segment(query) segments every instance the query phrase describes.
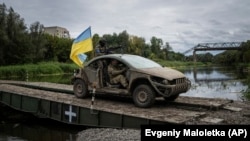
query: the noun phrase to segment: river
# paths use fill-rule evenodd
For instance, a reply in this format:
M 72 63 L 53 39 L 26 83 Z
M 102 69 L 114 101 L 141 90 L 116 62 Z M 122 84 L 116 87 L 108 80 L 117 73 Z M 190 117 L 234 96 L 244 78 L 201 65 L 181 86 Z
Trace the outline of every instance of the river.
M 246 100 L 243 93 L 248 90 L 249 85 L 245 82 L 248 74 L 243 72 L 239 69 L 235 68 L 213 67 L 201 67 L 197 68 L 191 68 L 179 71 L 183 72 L 191 81 L 192 85 L 190 90 L 186 93 L 182 94 L 184 96 L 198 97 L 217 98 L 221 98 L 235 100 Z M 0 141 L 53 141 L 57 140 L 64 141 L 75 141 L 77 133 L 84 129 L 74 126 L 69 126 L 64 124 L 58 123 L 54 121 L 42 119 L 35 119 L 35 121 L 26 120 L 7 123 L 0 121 Z M 26 78 L 23 80 L 34 81 L 43 81 L 54 82 L 59 83 L 70 84 L 70 75 L 60 76 L 32 78 Z
M 192 86 L 190 90 L 186 93 L 181 95 L 186 96 L 198 97 L 215 98 L 221 98 L 241 101 L 246 99 L 243 94 L 245 92 L 248 90 L 248 84 L 245 83 L 248 74 L 243 72 L 242 70 L 236 68 L 214 67 L 204 67 L 202 68 L 191 68 L 183 71 L 184 74 L 191 80 Z

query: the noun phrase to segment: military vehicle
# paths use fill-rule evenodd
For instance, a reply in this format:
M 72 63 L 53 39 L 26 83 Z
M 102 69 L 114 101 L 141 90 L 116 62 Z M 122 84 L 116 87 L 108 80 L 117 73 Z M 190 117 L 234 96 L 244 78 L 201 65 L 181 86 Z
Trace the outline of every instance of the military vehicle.
M 132 98 L 135 106 L 143 108 L 151 107 L 154 103 L 156 97 L 163 97 L 167 101 L 174 101 L 181 93 L 185 93 L 190 89 L 191 83 L 189 79 L 182 73 L 176 70 L 166 67 L 164 67 L 157 63 L 151 60 L 137 55 L 123 54 L 108 54 L 106 55 L 98 56 L 87 62 L 83 68 L 78 69 L 76 73 L 72 78 L 73 88 L 75 96 L 79 98 L 85 98 L 89 96 L 94 88 L 97 94 L 128 96 Z M 109 64 L 113 59 L 117 60 L 120 66 L 128 68 L 124 74 L 129 84 L 127 88 L 123 88 L 121 84 L 114 84 L 110 83 L 110 81 L 107 69 Z

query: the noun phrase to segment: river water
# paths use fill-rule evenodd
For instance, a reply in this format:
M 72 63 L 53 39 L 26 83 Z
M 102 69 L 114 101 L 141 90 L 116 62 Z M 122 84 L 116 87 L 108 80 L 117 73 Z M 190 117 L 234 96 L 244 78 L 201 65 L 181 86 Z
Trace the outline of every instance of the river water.
M 191 81 L 192 85 L 190 90 L 186 93 L 181 95 L 186 96 L 198 97 L 217 98 L 221 98 L 235 100 L 246 100 L 243 94 L 245 92 L 248 90 L 249 84 L 246 83 L 247 73 L 243 73 L 240 69 L 235 68 L 213 67 L 202 67 L 197 68 L 191 68 L 179 71 L 183 72 Z M 53 141 L 57 140 L 64 141 L 75 141 L 76 139 L 77 132 L 81 131 L 82 129 L 78 127 L 65 125 L 54 121 L 48 120 L 35 119 L 35 121 L 29 121 L 25 120 L 16 122 L 6 123 L 4 121 L 0 121 L 0 141 Z M 29 81 L 44 81 L 62 83 L 66 84 L 70 84 L 70 76 L 57 76 L 53 77 L 49 76 L 51 77 L 28 78 Z
M 74 141 L 76 140 L 76 136 L 78 132 L 83 130 L 87 128 L 81 127 L 71 126 L 47 119 L 39 119 L 35 117 L 30 121 L 31 120 L 29 120 L 0 124 L 0 141 Z
M 192 87 L 191 88 L 187 93 L 181 95 L 186 96 L 198 97 L 217 98 L 221 98 L 226 99 L 237 100 L 241 101 L 246 99 L 243 94 L 245 92 L 248 90 L 248 85 L 250 85 L 246 83 L 247 76 L 248 74 L 243 72 L 241 69 L 237 68 L 214 67 L 213 67 L 205 67 L 201 68 L 191 68 L 183 71 L 184 74 L 190 79 L 192 83 Z

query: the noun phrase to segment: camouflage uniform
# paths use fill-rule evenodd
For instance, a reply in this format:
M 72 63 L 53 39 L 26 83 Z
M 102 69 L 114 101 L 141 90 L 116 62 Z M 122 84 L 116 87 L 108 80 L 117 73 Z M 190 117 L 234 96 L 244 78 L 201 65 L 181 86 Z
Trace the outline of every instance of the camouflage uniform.
M 118 68 L 117 65 L 113 65 L 112 62 L 108 67 L 108 72 L 110 80 L 110 82 L 114 84 L 121 83 L 123 87 L 127 88 L 128 84 L 126 78 L 121 74 L 127 70 L 125 68 L 121 69 Z
M 106 51 L 106 40 L 102 39 L 98 41 L 100 42 L 99 43 L 97 47 L 96 45 L 95 52 L 95 56 L 99 56 L 107 54 Z

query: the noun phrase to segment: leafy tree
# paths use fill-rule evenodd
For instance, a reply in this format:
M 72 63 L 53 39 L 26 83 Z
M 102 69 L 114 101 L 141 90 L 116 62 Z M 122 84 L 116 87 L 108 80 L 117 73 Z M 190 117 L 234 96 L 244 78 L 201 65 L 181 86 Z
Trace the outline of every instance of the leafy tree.
M 94 34 L 92 38 L 92 40 L 94 48 L 97 46 L 100 39 L 100 36 L 98 34 Z
M 69 56 L 71 49 L 71 48 L 73 41 L 71 39 L 63 38 L 59 38 L 56 49 L 56 55 L 57 57 L 59 62 L 66 62 L 70 61 Z
M 246 63 L 250 63 L 250 40 L 248 40 L 248 41 L 243 43 L 242 46 L 242 53 L 239 55 L 242 55 L 242 61 Z
M 38 22 L 33 22 L 35 23 L 31 24 L 30 29 L 30 33 L 29 35 L 32 42 L 32 46 L 33 45 L 30 54 L 31 52 L 31 57 L 33 62 L 35 63 L 40 61 L 44 61 L 45 59 L 45 53 L 47 52 L 48 48 L 46 48 L 46 39 L 43 33 L 44 26 Z
M 6 31 L 8 39 L 9 40 L 5 46 L 5 50 L 3 51 L 7 54 L 6 55 L 5 57 L 9 59 L 6 60 L 6 64 L 20 64 L 25 63 L 27 62 L 27 58 L 26 55 L 29 49 L 29 42 L 28 38 L 26 38 L 28 33 L 26 29 L 26 27 L 24 23 L 24 19 L 20 18 L 20 16 L 16 13 L 14 11 L 11 7 L 8 11 L 7 19 L 6 24 Z
M 6 62 L 5 57 L 6 59 L 5 53 L 6 47 L 8 43 L 8 38 L 6 33 L 6 29 L 5 31 L 7 25 L 6 24 L 6 15 L 7 17 L 6 12 L 7 10 L 5 4 L 0 4 L 0 44 L 1 42 L 0 47 L 0 66 L 6 64 Z
M 170 46 L 168 42 L 166 42 L 164 46 L 163 46 L 161 50 L 162 50 L 161 53 L 160 58 L 164 59 L 165 60 L 169 60 L 170 59 L 169 54 L 170 51 L 172 51 L 172 47 Z
M 214 59 L 214 62 L 217 63 L 225 65 L 231 65 L 238 62 L 237 61 L 238 59 L 236 58 L 240 57 L 238 55 L 238 51 L 232 51 L 228 50 L 230 51 L 225 51 L 222 53 L 216 55 Z
M 132 54 L 143 55 L 144 53 L 146 44 L 145 43 L 145 39 L 140 37 L 135 36 L 131 36 L 129 39 L 130 46 L 129 44 L 128 52 Z
M 126 30 L 122 32 L 118 35 L 116 42 L 116 46 L 122 46 L 123 48 L 121 49 L 125 52 L 128 52 L 128 48 L 130 43 L 129 42 L 129 35 Z
M 150 45 L 151 49 L 151 52 L 154 54 L 150 55 L 152 58 L 158 57 L 160 53 L 161 49 L 160 51 L 162 44 L 163 46 L 163 42 L 162 39 L 158 38 L 154 36 L 153 36 L 150 41 L 151 43 L 151 47 Z

